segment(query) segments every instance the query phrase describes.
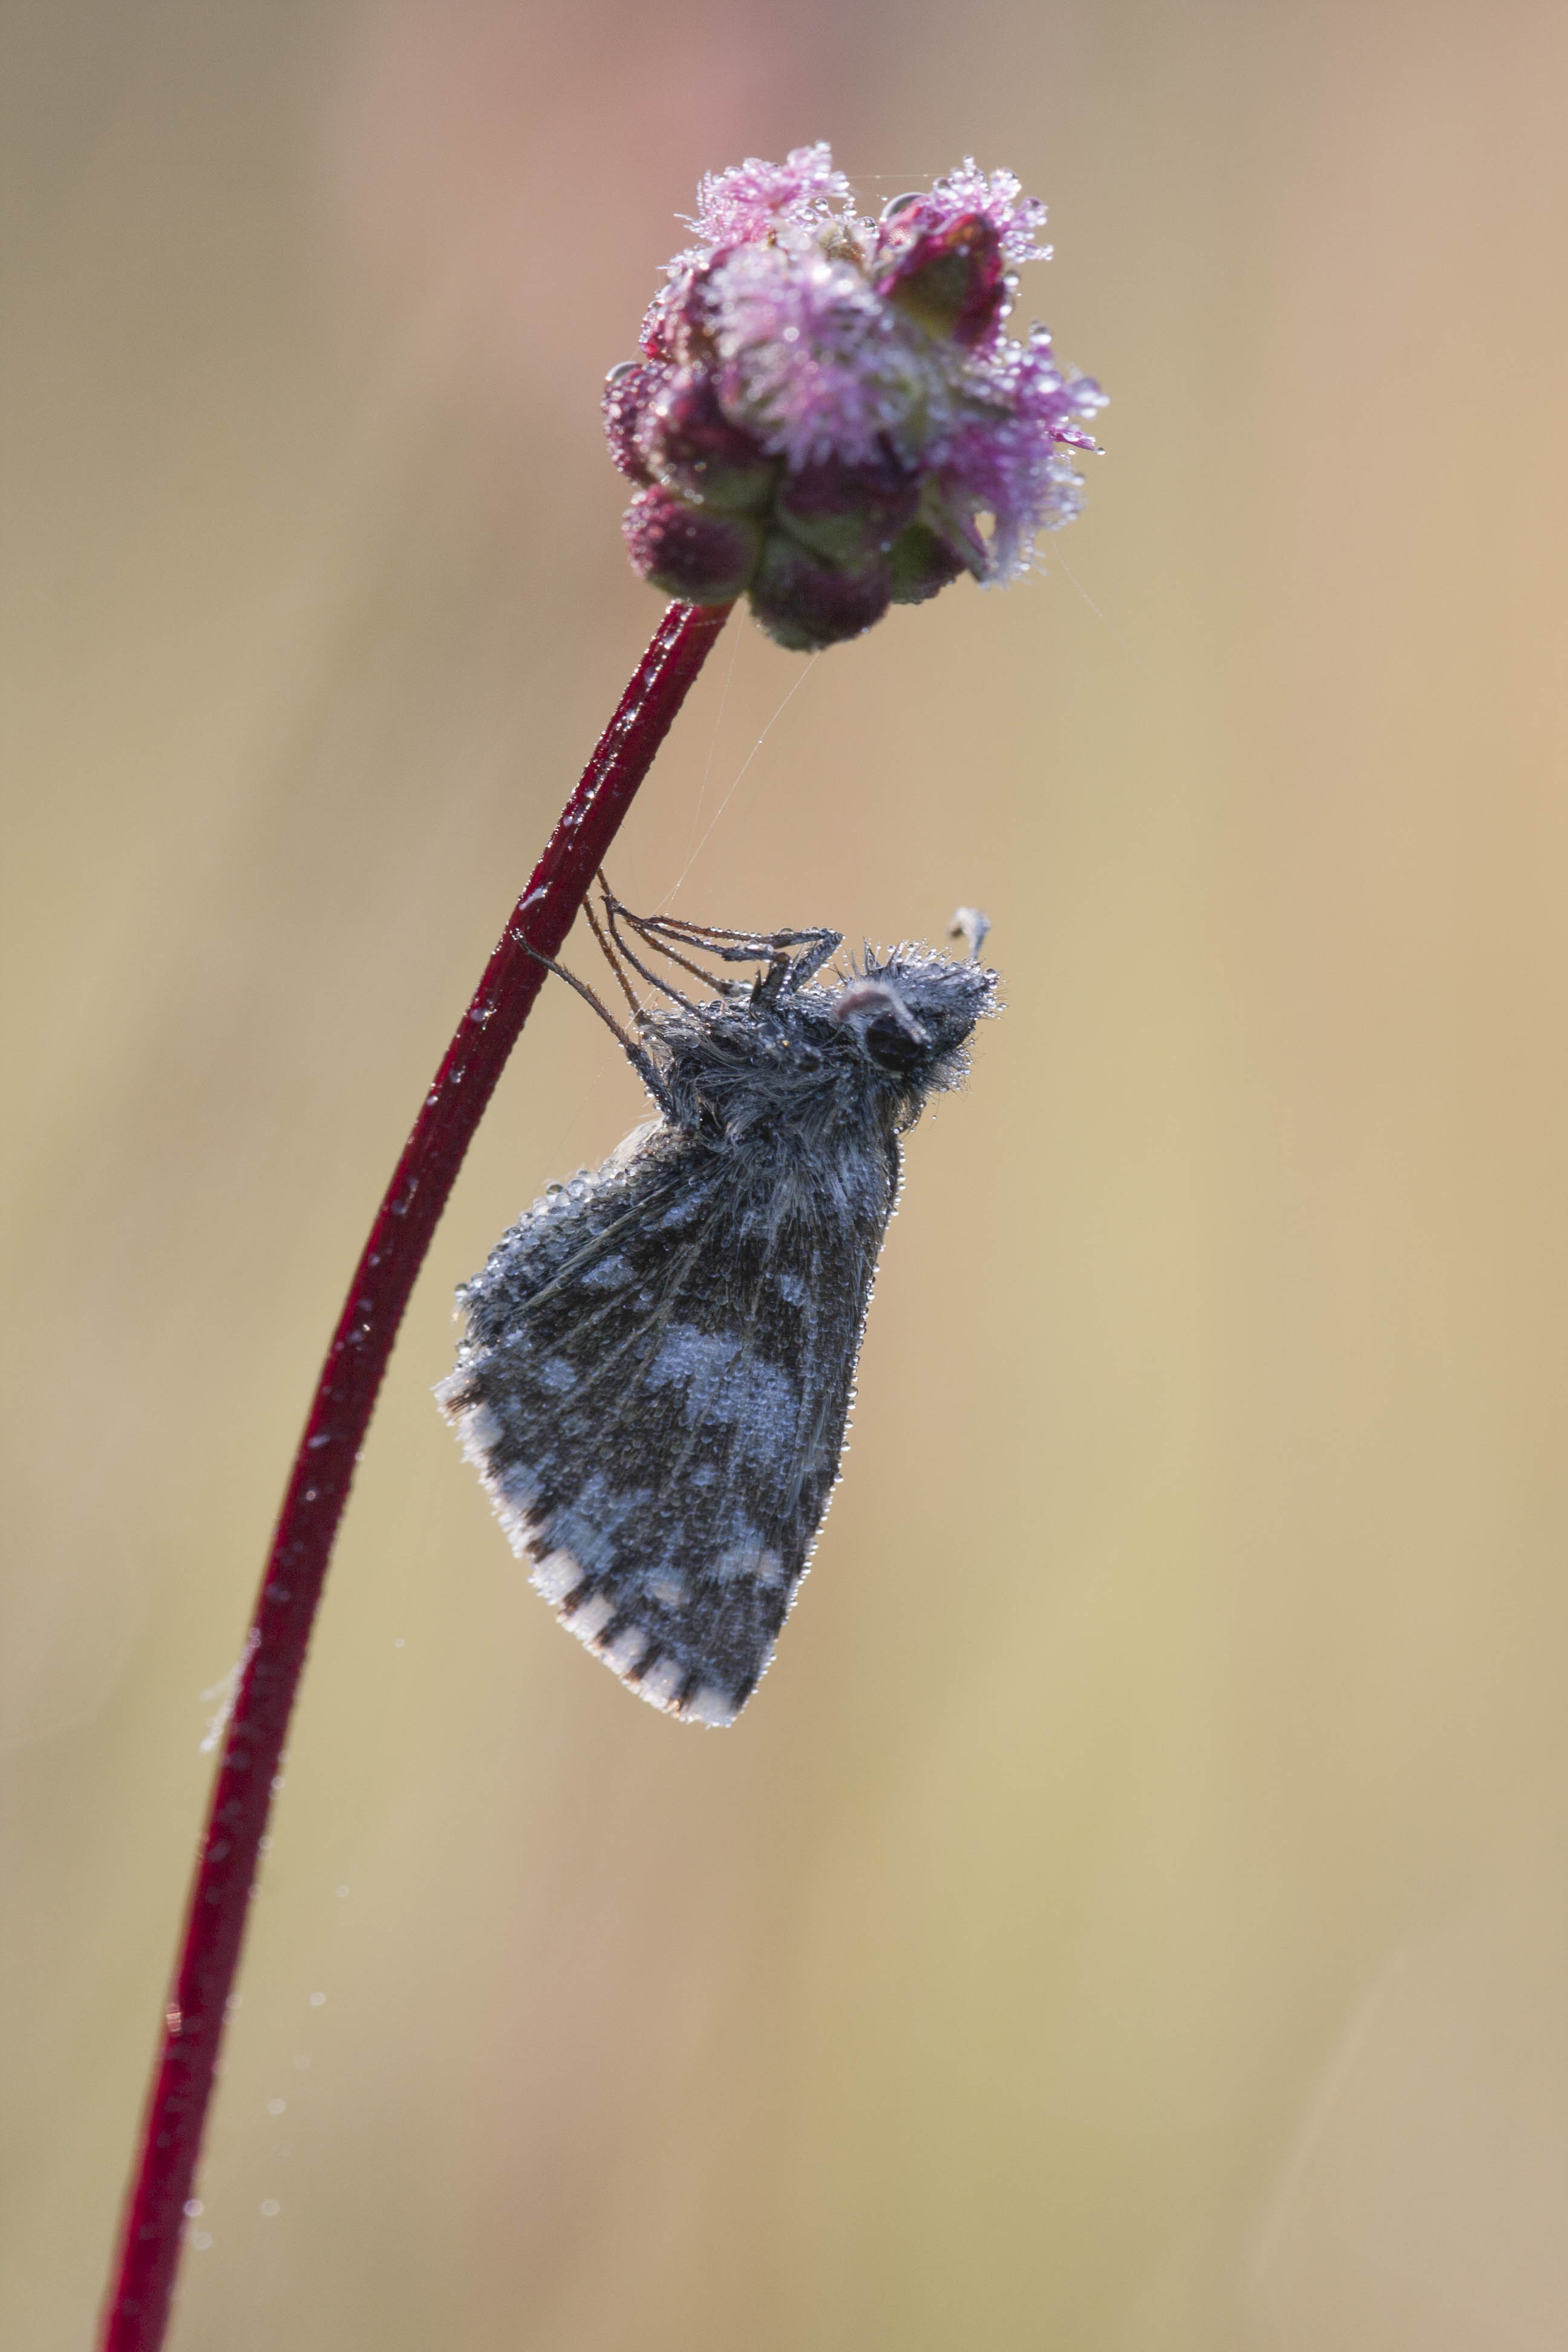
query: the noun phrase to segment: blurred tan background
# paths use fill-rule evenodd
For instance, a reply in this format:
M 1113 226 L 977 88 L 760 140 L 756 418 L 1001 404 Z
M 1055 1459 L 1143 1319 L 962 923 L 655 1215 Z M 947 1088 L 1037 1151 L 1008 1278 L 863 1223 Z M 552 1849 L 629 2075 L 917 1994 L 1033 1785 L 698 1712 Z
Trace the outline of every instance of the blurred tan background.
M 1550 2352 L 1568 2341 L 1568 17 L 1549 0 L 649 8 L 526 0 L 27 0 L 11 12 L 6 108 L 5 2278 L 0 2336 L 27 2352 L 89 2342 L 210 1764 L 198 1747 L 246 1612 L 320 1350 L 370 1212 L 467 991 L 657 614 L 622 557 L 596 416 L 700 171 L 821 136 L 878 201 L 973 153 L 1047 196 L 1060 257 L 1026 284 L 1067 356 L 1104 377 L 1108 455 L 1047 579 L 1001 595 L 953 593 L 805 666 L 739 622 L 680 722 L 615 862 L 632 900 L 725 920 L 932 937 L 958 900 L 987 907 L 1006 1019 L 914 1142 L 883 1269 L 847 1475 L 781 1658 L 741 1726 L 721 1738 L 634 1706 L 530 1593 L 427 1396 L 450 1360 L 452 1288 L 546 1180 L 598 1158 L 640 1114 L 638 1090 L 581 1006 L 547 994 L 467 1169 L 403 1337 L 330 1587 L 261 1893 L 174 2338 L 178 2352 Z

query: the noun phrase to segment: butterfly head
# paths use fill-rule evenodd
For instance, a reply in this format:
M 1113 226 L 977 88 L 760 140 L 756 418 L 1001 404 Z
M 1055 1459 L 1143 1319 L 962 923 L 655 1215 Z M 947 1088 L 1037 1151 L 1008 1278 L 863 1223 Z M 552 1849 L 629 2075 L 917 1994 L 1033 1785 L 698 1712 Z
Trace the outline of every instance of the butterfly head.
M 868 950 L 862 969 L 836 993 L 827 1015 L 832 1024 L 852 1040 L 858 1054 L 916 1108 L 928 1094 L 957 1085 L 963 1075 L 965 1045 L 977 1022 L 995 1010 L 996 973 L 973 961 L 959 963 L 922 947 L 900 947 L 883 961 Z

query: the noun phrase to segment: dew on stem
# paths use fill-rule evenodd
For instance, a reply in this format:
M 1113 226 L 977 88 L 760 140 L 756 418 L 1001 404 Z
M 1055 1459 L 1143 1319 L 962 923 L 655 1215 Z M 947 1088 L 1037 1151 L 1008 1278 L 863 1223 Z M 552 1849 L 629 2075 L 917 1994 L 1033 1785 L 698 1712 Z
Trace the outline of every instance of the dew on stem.
M 287 1735 L 317 1608 L 357 1459 L 411 1291 L 463 1158 L 544 977 L 540 957 L 556 954 L 657 751 L 724 623 L 728 608 L 674 604 L 665 614 L 510 918 L 427 1094 L 373 1224 L 330 1346 L 291 1469 L 226 1722 L 162 2030 L 100 2338 L 103 2352 L 153 2352 L 163 2343 L 208 2105 L 222 2067 L 220 2050 L 272 1799 L 281 1788 Z

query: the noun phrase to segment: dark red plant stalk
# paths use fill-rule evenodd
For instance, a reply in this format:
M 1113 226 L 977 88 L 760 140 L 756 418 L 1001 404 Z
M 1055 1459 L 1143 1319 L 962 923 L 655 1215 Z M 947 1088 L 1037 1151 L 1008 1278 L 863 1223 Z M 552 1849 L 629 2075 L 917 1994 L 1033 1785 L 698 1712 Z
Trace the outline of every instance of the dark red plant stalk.
M 101 2352 L 156 2352 L 163 2340 L 208 2103 L 274 1790 L 322 1584 L 363 1443 L 405 1307 L 464 1157 L 545 974 L 538 954 L 554 958 L 654 757 L 726 619 L 729 606 L 669 605 L 514 910 L 434 1080 L 376 1215 L 326 1357 L 290 1475 L 258 1599 L 193 1881 L 100 2339 Z

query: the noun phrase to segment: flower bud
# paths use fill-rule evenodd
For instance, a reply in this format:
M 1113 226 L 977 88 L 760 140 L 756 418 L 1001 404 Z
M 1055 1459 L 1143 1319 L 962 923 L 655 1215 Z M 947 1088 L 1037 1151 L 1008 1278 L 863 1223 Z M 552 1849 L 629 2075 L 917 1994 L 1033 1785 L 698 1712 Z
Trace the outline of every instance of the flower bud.
M 892 581 L 889 560 L 879 555 L 849 569 L 818 562 L 784 531 L 770 532 L 751 591 L 752 612 L 761 627 L 776 642 L 791 650 L 814 651 L 858 635 L 882 617 L 890 601 Z
M 752 518 L 726 515 L 689 506 L 658 484 L 638 492 L 623 520 L 623 529 L 633 566 L 647 582 L 669 594 L 698 605 L 730 603 L 744 592 L 755 572 L 763 542 L 763 526 Z
M 622 473 L 639 485 L 648 485 L 653 478 L 640 446 L 639 436 L 648 411 L 656 396 L 668 380 L 668 370 L 661 366 L 627 361 L 612 370 L 606 379 L 602 404 L 606 437 L 614 462 Z
M 894 542 L 889 556 L 892 581 L 891 602 L 912 604 L 927 601 L 963 574 L 967 566 L 929 525 L 918 522 L 910 526 Z
M 834 563 L 855 563 L 872 554 L 887 552 L 900 533 L 914 520 L 920 500 L 919 477 L 885 452 L 868 463 L 850 466 L 837 457 L 808 464 L 787 475 L 780 487 L 774 510 L 787 530 L 812 552 Z
M 756 439 L 724 415 L 710 375 L 689 368 L 664 382 L 638 426 L 638 445 L 647 467 L 658 479 L 692 503 L 726 511 L 756 511 L 767 504 L 781 467 Z
M 904 314 L 934 336 L 945 337 L 967 351 L 988 341 L 1006 311 L 1010 289 L 998 231 L 981 213 L 967 213 L 933 229 L 923 225 L 923 206 L 918 204 L 897 221 L 889 243 L 893 267 L 879 278 L 879 290 Z

